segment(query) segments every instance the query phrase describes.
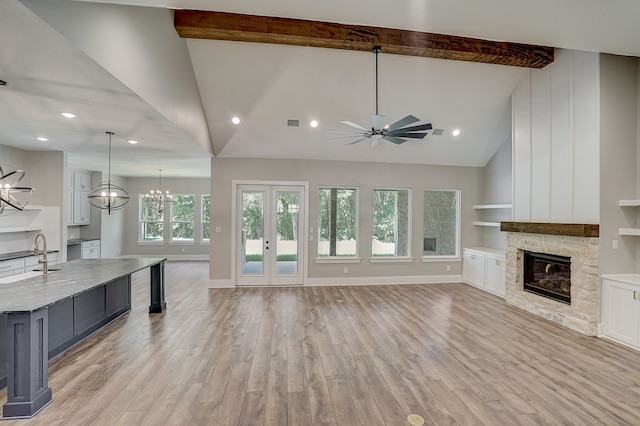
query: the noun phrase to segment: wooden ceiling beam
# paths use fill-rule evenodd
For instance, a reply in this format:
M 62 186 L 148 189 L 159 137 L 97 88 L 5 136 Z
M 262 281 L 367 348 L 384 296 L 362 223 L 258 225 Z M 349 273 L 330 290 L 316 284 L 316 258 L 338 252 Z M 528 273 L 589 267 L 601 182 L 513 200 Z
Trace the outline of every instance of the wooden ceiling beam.
M 396 29 L 305 20 L 210 11 L 176 10 L 174 17 L 174 26 L 181 38 L 207 39 L 280 44 L 365 51 L 371 51 L 374 46 L 381 46 L 384 53 L 505 65 L 532 68 L 542 68 L 554 61 L 554 48 L 550 47 L 508 42 L 493 41 L 448 35 Z

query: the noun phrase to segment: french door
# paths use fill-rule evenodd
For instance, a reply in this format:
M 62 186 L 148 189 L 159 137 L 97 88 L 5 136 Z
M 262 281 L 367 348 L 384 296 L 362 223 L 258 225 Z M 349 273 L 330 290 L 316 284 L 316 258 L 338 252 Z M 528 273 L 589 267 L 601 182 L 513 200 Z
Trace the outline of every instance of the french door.
M 236 280 L 238 285 L 290 285 L 303 283 L 304 222 L 305 186 L 253 185 L 238 185 L 236 192 Z

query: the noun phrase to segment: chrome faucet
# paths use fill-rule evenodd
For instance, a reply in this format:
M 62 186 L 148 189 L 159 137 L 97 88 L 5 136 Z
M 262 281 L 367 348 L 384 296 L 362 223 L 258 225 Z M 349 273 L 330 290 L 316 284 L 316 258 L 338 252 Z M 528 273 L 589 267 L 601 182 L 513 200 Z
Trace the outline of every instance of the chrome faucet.
M 34 249 L 34 256 L 36 256 L 39 264 L 43 264 L 43 275 L 47 275 L 48 273 L 47 249 L 45 236 L 43 233 L 39 233 L 35 236 Z M 39 242 L 40 238 L 42 241 L 42 260 L 40 257 Z

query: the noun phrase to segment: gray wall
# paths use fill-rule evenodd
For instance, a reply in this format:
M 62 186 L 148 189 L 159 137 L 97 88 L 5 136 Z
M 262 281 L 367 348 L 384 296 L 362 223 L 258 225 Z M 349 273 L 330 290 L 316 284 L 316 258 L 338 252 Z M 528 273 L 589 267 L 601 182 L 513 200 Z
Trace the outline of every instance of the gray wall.
M 137 178 L 129 177 L 127 181 L 127 190 L 131 198 L 129 205 L 125 208 L 122 252 L 122 256 L 164 256 L 175 259 L 207 259 L 209 254 L 209 244 L 203 244 L 198 241 L 192 245 L 181 244 L 177 245 L 166 244 L 160 245 L 138 244 L 139 219 L 139 195 L 148 193 L 151 189 L 158 189 L 158 178 Z M 173 194 L 195 194 L 196 211 L 199 211 L 201 195 L 210 194 L 211 182 L 206 178 L 167 178 L 163 176 L 162 181 L 162 190 L 168 190 Z M 196 213 L 196 236 L 200 234 L 200 230 Z
M 600 166 L 601 170 L 600 213 L 600 274 L 637 272 L 635 265 L 637 236 L 618 236 L 618 227 L 636 227 L 637 208 L 631 207 L 619 208 L 618 203 L 620 199 L 636 199 L 639 195 L 636 180 L 636 165 L 638 109 L 638 60 L 634 58 L 609 55 L 600 55 Z M 620 249 L 616 250 L 612 249 L 612 240 L 618 240 Z
M 221 233 L 213 233 L 210 254 L 210 278 L 218 280 L 231 279 L 232 247 L 232 180 L 292 181 L 309 181 L 309 226 L 315 229 L 317 225 L 317 186 L 332 185 L 353 185 L 359 187 L 359 254 L 362 259 L 361 264 L 349 264 L 349 277 L 419 276 L 434 275 L 461 275 L 461 262 L 449 262 L 423 263 L 420 259 L 422 255 L 422 209 L 424 189 L 461 189 L 461 214 L 462 218 L 461 235 L 461 247 L 478 245 L 479 241 L 471 222 L 472 205 L 478 203 L 482 168 L 389 164 L 383 163 L 240 159 L 214 158 L 212 162 L 211 184 L 212 204 L 212 230 L 221 227 Z M 388 187 L 413 188 L 412 211 L 412 256 L 416 259 L 411 263 L 370 263 L 372 218 L 371 211 L 372 191 L 373 187 Z M 316 264 L 317 244 L 315 239 L 308 243 L 309 278 L 344 277 L 343 264 Z M 451 266 L 451 271 L 446 272 L 446 266 Z

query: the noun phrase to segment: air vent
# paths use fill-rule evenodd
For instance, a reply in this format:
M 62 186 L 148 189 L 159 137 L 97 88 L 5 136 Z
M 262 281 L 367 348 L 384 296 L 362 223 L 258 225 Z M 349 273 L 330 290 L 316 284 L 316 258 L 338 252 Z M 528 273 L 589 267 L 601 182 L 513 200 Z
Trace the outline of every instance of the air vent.
M 290 119 L 288 120 L 287 121 L 287 126 L 290 127 L 299 127 L 299 120 L 294 120 Z
M 441 136 L 443 134 L 444 130 L 445 129 L 433 129 L 432 135 L 435 136 Z

